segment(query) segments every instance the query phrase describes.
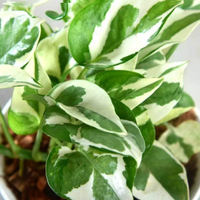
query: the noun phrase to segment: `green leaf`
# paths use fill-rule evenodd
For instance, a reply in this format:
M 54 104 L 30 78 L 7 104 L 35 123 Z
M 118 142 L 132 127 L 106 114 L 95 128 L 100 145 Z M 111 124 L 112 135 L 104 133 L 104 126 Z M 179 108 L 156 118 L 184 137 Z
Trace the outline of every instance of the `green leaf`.
M 13 93 L 11 106 L 8 115 L 8 122 L 11 129 L 17 134 L 21 135 L 25 135 L 33 133 L 39 128 L 40 120 L 40 119 L 43 114 L 45 108 L 42 104 L 38 102 L 33 99 L 27 100 L 23 100 L 23 97 L 30 94 L 32 95 L 35 94 L 47 94 L 51 89 L 51 83 L 49 78 L 43 69 L 39 64 L 35 58 L 36 57 L 33 57 L 24 69 L 25 71 L 33 77 L 42 85 L 43 85 L 43 88 L 36 90 L 27 87 L 23 87 L 15 88 Z
M 83 80 L 76 80 L 72 81 L 68 81 L 58 85 L 52 89 L 49 95 L 57 101 L 57 105 L 67 113 L 73 117 L 81 121 L 86 124 L 107 132 L 114 132 L 117 134 L 126 134 L 126 131 L 123 126 L 119 118 L 115 112 L 114 107 L 107 93 L 102 89 L 96 85 L 87 81 Z
M 189 200 L 189 195 L 186 172 L 184 167 L 172 154 L 172 153 L 163 146 L 157 142 L 155 142 L 150 152 L 145 156 L 141 165 L 137 172 L 134 184 L 133 194 L 136 198 L 146 200 L 153 200 L 163 198 L 161 199 L 174 200 Z
M 195 154 L 200 152 L 200 126 L 199 122 L 190 120 L 189 120 L 182 123 L 177 127 L 173 127 L 172 125 L 168 124 L 167 126 L 168 130 L 162 134 L 162 135 L 159 139 L 159 141 L 171 151 L 175 156 L 178 159 L 182 162 L 185 163 L 189 162 L 190 158 Z
M 116 71 L 106 71 L 100 72 L 92 78 L 89 80 L 93 81 L 107 92 L 111 97 L 116 99 L 120 101 L 130 108 L 131 109 L 135 108 L 137 106 L 147 99 L 150 96 L 159 88 L 163 81 L 163 79 L 159 78 L 145 78 L 141 75 L 137 73 L 133 72 L 123 71 L 118 70 Z
M 143 107 L 142 106 L 138 106 L 133 110 L 133 114 L 134 112 L 136 118 L 137 124 L 140 130 L 145 141 L 145 144 L 146 148 L 144 153 L 143 154 L 144 157 L 150 150 L 155 140 L 155 129 L 153 124 L 148 115 L 148 111 Z
M 46 11 L 46 15 L 50 18 L 54 20 L 61 20 L 65 18 L 67 16 L 68 12 L 68 1 L 65 2 L 67 3 L 61 3 L 61 5 L 63 9 L 63 13 L 61 14 L 56 13 L 58 12 L 52 11 Z
M 35 18 L 30 17 L 26 12 L 20 11 L 12 11 L 10 12 L 1 12 L 0 15 L 0 39 L 1 43 L 0 54 L 0 64 L 7 64 L 12 65 L 16 67 L 22 67 L 31 59 L 33 55 L 40 37 L 40 34 L 41 30 L 40 25 L 42 22 L 42 20 Z M 12 35 L 12 38 L 7 36 Z
M 86 146 L 72 151 L 66 147 L 54 147 L 49 156 L 47 160 L 46 171 L 47 179 L 50 186 L 57 195 L 63 198 L 78 199 L 120 200 L 132 200 L 133 198 L 129 187 L 132 187 L 135 174 L 136 170 L 136 164 L 134 160 L 130 157 L 125 157 L 118 155 L 110 153 L 106 153 L 102 151 L 98 151 L 94 149 L 89 148 Z
M 131 59 L 143 48 L 148 45 L 153 38 L 158 34 L 172 10 L 183 2 L 179 0 L 167 0 L 160 2 L 151 0 L 147 5 L 145 1 L 135 2 L 131 2 L 127 0 L 122 1 L 114 0 L 96 0 L 88 5 L 77 14 L 71 23 L 69 34 L 69 42 L 70 50 L 74 59 L 80 64 L 90 67 L 100 68 L 104 68 L 123 63 Z
M 28 73 L 23 70 L 10 65 L 0 65 L 0 86 L 1 90 L 3 88 L 17 87 L 22 86 L 28 86 L 32 88 L 38 89 L 42 87 L 36 80 L 31 77 Z
M 162 84 L 154 94 L 152 95 L 145 101 L 142 104 L 148 111 L 149 116 L 153 123 L 155 124 L 167 115 L 168 115 L 173 108 L 178 102 L 180 99 L 182 95 L 183 89 L 183 73 L 188 63 L 186 62 L 182 62 L 180 63 L 167 63 L 164 65 L 156 66 L 147 70 L 146 72 L 146 76 L 147 78 L 154 77 L 160 77 L 164 78 L 164 82 Z

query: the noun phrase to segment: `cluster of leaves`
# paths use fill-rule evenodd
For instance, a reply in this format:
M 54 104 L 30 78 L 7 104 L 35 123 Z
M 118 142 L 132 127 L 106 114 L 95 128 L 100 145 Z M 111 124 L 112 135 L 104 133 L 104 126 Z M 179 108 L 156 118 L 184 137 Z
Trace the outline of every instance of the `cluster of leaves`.
M 20 148 L 14 143 L 6 128 L 2 114 L 1 119 L 5 134 L 12 150 L 0 145 L 0 153 L 8 156 L 39 161 L 46 161 L 46 174 L 49 185 L 56 194 L 66 199 L 132 200 L 133 196 L 142 200 L 151 200 L 162 198 L 166 199 L 185 200 L 189 199 L 189 193 L 186 172 L 181 162 L 187 162 L 192 155 L 200 151 L 200 126 L 198 122 L 187 121 L 177 127 L 167 124 L 167 130 L 157 142 L 155 138 L 155 126 L 166 122 L 179 116 L 194 107 L 191 97 L 183 91 L 183 74 L 188 62 L 169 63 L 167 61 L 178 44 L 184 41 L 198 24 L 200 19 L 200 0 L 138 0 L 74 0 L 70 2 L 64 1 L 61 6 L 64 13 L 58 14 L 52 11 L 46 11 L 47 15 L 53 19 L 58 20 L 64 19 L 65 24 L 61 30 L 54 32 L 45 21 L 33 16 L 33 8 L 43 2 L 37 2 L 31 6 L 19 3 L 7 3 L 0 13 L 0 88 L 15 87 L 12 98 L 12 102 L 8 114 L 8 122 L 10 127 L 16 134 L 23 135 L 31 134 L 37 131 L 37 136 L 32 152 Z M 39 152 L 43 132 L 51 137 L 49 155 Z

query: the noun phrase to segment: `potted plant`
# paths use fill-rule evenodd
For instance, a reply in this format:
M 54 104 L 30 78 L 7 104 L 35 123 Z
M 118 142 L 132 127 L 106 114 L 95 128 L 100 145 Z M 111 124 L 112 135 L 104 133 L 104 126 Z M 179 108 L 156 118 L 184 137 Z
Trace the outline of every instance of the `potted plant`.
M 65 26 L 60 30 L 54 32 L 45 21 L 34 16 L 33 10 L 40 2 L 30 4 L 7 2 L 0 13 L 0 88 L 15 87 L 7 119 L 9 126 L 16 136 L 30 136 L 36 133 L 36 137 L 31 149 L 26 149 L 16 143 L 10 133 L 4 115 L 0 113 L 0 119 L 4 135 L 4 145 L 0 144 L 0 154 L 15 159 L 20 159 L 19 168 L 22 176 L 25 167 L 24 160 L 32 160 L 37 163 L 46 163 L 46 177 L 49 185 L 55 194 L 64 199 L 78 200 L 83 199 L 115 200 L 148 199 L 167 199 L 184 200 L 189 199 L 189 189 L 186 170 L 183 164 L 188 163 L 192 156 L 200 151 L 200 125 L 196 120 L 187 120 L 175 127 L 171 121 L 195 107 L 191 97 L 183 91 L 183 74 L 188 62 L 169 63 L 168 60 L 179 43 L 183 42 L 197 25 L 200 19 L 199 1 L 166 0 L 162 1 L 153 0 L 84 0 L 71 1 L 63 0 L 61 6 L 63 13 L 59 14 L 53 11 L 45 12 L 49 17 L 55 20 L 64 20 Z M 49 136 L 48 148 L 45 152 L 40 150 L 44 135 Z M 164 131 L 159 138 L 155 139 L 155 128 L 159 125 L 164 125 Z

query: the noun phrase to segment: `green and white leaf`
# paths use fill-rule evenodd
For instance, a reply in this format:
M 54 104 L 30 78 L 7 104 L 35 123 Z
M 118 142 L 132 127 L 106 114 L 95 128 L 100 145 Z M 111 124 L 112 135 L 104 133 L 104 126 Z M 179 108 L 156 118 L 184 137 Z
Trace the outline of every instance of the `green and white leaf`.
M 190 120 L 189 120 L 182 123 L 177 127 L 171 126 L 173 125 L 167 124 L 167 126 L 168 130 L 162 134 L 159 140 L 162 144 L 168 148 L 175 156 L 178 159 L 182 162 L 185 163 L 189 162 L 190 158 L 195 154 L 200 152 L 200 126 L 199 122 Z
M 149 44 L 158 33 L 173 9 L 183 2 L 179 0 L 167 0 L 163 1 L 151 0 L 147 4 L 145 0 L 136 1 L 138 0 L 131 1 L 127 0 L 122 1 L 120 0 L 96 0 L 83 9 L 76 15 L 71 24 L 69 32 L 69 46 L 73 57 L 79 64 L 97 68 L 104 68 L 123 63 L 131 59 L 143 48 Z
M 158 66 L 151 68 L 146 71 L 146 76 L 147 78 L 152 77 L 160 77 L 164 78 L 164 81 L 157 91 L 141 104 L 148 110 L 148 112 L 149 116 L 153 123 L 155 124 L 165 117 L 165 116 L 169 114 L 170 112 L 178 102 L 180 100 L 183 90 L 183 74 L 186 67 L 188 63 L 186 62 L 182 62 L 178 63 L 167 63 L 164 65 Z
M 166 64 L 166 59 L 164 53 L 162 51 L 159 51 L 155 52 L 148 57 L 138 63 L 137 64 L 136 69 L 140 69 L 147 70 L 156 66 L 158 66 Z
M 183 93 L 180 100 L 170 112 L 169 114 L 162 119 L 156 123 L 156 125 L 161 124 L 165 122 L 167 122 L 173 119 L 178 117 L 183 114 L 195 107 L 195 104 L 192 98 L 187 93 L 183 92 Z
M 58 85 L 51 90 L 50 96 L 54 98 L 57 103 L 57 105 L 67 113 L 73 117 L 81 121 L 86 124 L 101 130 L 108 132 L 112 132 L 123 135 L 127 133 L 115 111 L 114 107 L 110 98 L 104 90 L 98 86 L 88 81 L 82 80 L 72 80 Z
M 140 130 L 145 141 L 145 144 L 146 148 L 144 153 L 143 154 L 144 157 L 150 150 L 155 140 L 155 129 L 153 124 L 149 117 L 148 112 L 145 108 L 141 106 L 137 106 L 133 111 L 134 115 L 135 115 L 137 124 Z
M 38 129 L 40 122 L 42 116 L 45 108 L 42 104 L 36 101 L 32 100 L 23 100 L 23 97 L 30 94 L 47 94 L 51 89 L 51 82 L 45 71 L 43 70 L 35 58 L 34 56 L 26 66 L 24 70 L 38 81 L 43 87 L 44 88 L 38 89 L 32 89 L 28 87 L 23 87 L 15 88 L 13 92 L 11 107 L 10 107 L 8 115 L 8 122 L 10 127 L 16 134 L 25 135 L 33 133 Z
M 187 179 L 186 171 L 184 167 L 174 156 L 170 151 L 158 142 L 155 142 L 150 152 L 145 156 L 141 165 L 137 172 L 134 183 L 133 195 L 137 198 L 141 200 L 153 200 L 162 198 L 164 200 L 189 200 L 189 195 Z
M 62 141 L 69 142 L 81 145 L 94 147 L 100 149 L 105 149 L 121 155 L 134 157 L 133 158 L 137 161 L 138 167 L 142 159 L 142 155 L 145 149 L 145 145 L 144 140 L 139 129 L 135 123 L 126 120 L 122 120 L 122 123 L 127 131 L 127 135 L 123 136 L 117 135 L 114 133 L 109 133 L 84 124 L 80 124 L 80 122 L 70 119 L 70 118 L 64 111 L 60 109 L 56 106 L 52 106 L 46 110 L 43 121 L 43 126 L 42 128 L 44 132 L 51 137 L 56 138 Z
M 131 191 L 133 184 L 135 174 L 136 170 L 136 164 L 133 158 L 129 157 L 125 157 L 107 152 L 99 151 L 89 148 L 86 146 L 80 147 L 76 150 L 71 150 L 67 147 L 62 147 L 58 146 L 53 148 L 47 160 L 46 170 L 47 178 L 48 182 L 50 186 L 57 195 L 63 198 L 69 198 L 75 200 L 95 199 L 108 200 L 132 200 L 133 198 Z
M 70 57 L 68 43 L 67 39 L 68 31 L 68 27 L 64 28 L 58 32 L 42 40 L 39 44 L 37 48 L 36 53 L 37 58 L 41 65 L 47 73 L 48 75 L 56 78 L 59 80 L 61 76 L 61 75 L 65 70 L 69 61 Z
M 141 60 L 150 55 L 154 52 L 165 48 L 173 46 L 174 44 L 178 44 L 186 40 L 191 33 L 197 26 L 199 24 L 200 16 L 200 10 L 184 10 L 180 8 L 176 8 L 175 10 L 170 16 L 159 34 L 149 45 L 140 52 L 139 56 L 139 60 Z
M 42 20 L 37 18 L 33 18 L 25 12 L 23 11 L 8 11 L 6 12 L 1 12 L 0 15 L 0 39 L 1 43 L 0 52 L 0 64 L 7 64 L 12 65 L 16 67 L 22 67 L 31 59 L 33 55 L 40 37 L 40 33 L 41 31 L 40 24 L 44 21 Z M 13 36 L 11 37 L 7 37 L 11 35 Z
M 156 91 L 161 85 L 164 79 L 160 78 L 144 78 L 144 76 L 134 72 L 115 70 L 117 71 L 106 71 L 100 72 L 94 77 L 90 78 L 91 81 L 93 81 L 107 92 L 111 97 L 116 99 L 120 101 L 130 108 L 131 109 L 133 109 L 144 101 Z
M 0 65 L 0 86 L 1 90 L 3 88 L 17 87 L 22 86 L 28 86 L 32 88 L 37 89 L 41 88 L 42 86 L 26 72 L 23 70 L 15 67 L 11 65 Z

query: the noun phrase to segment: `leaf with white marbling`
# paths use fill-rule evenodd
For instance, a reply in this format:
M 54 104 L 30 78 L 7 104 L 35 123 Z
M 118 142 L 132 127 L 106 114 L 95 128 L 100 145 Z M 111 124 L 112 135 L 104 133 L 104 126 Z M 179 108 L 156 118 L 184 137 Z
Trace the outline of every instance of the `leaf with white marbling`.
M 199 122 L 191 120 L 187 120 L 189 121 L 185 121 L 182 123 L 177 127 L 175 127 L 169 124 L 167 124 L 167 130 L 163 133 L 159 139 L 160 143 L 161 143 L 169 149 L 175 156 L 178 159 L 182 162 L 185 163 L 189 162 L 190 158 L 195 154 L 200 152 L 200 126 Z
M 137 198 L 141 200 L 153 200 L 162 198 L 164 200 L 189 200 L 189 193 L 187 179 L 186 171 L 184 167 L 174 156 L 170 151 L 158 142 L 155 142 L 152 148 L 148 154 L 144 157 L 142 163 L 140 167 L 137 171 L 136 177 L 134 183 L 133 195 Z
M 146 71 L 146 77 L 161 77 L 165 80 L 164 81 L 160 87 L 145 101 L 142 104 L 148 111 L 149 116 L 153 123 L 155 124 L 163 118 L 170 113 L 170 112 L 178 102 L 180 100 L 183 90 L 183 74 L 186 67 L 188 63 L 186 62 L 181 62 L 179 63 L 166 63 L 165 65 L 157 66 L 151 68 Z
M 0 13 L 0 39 L 1 43 L 0 52 L 0 64 L 8 64 L 12 65 L 16 67 L 22 67 L 27 63 L 29 62 L 33 55 L 40 37 L 41 30 L 40 25 L 43 21 L 41 19 L 35 18 L 32 17 L 25 12 L 23 11 L 6 11 Z M 12 34 L 12 37 L 8 37 L 11 36 Z
M 131 109 L 133 109 L 144 101 L 156 91 L 161 85 L 164 79 L 160 78 L 146 78 L 138 73 L 126 71 L 117 70 L 115 71 L 106 71 L 100 72 L 94 77 L 90 78 L 91 81 L 93 81 L 107 92 L 111 97 L 116 99 L 120 101 L 130 108 Z
M 67 147 L 58 146 L 53 148 L 47 160 L 46 171 L 47 179 L 50 186 L 57 195 L 63 198 L 69 198 L 75 200 L 95 199 L 108 200 L 134 200 L 131 191 L 133 185 L 134 178 L 136 171 L 136 163 L 134 159 L 130 157 L 125 157 L 107 152 L 97 150 L 89 148 L 86 146 L 80 147 L 76 150 L 72 150 Z
M 17 87 L 22 86 L 28 86 L 32 88 L 37 89 L 41 88 L 42 86 L 26 72 L 23 70 L 15 67 L 11 65 L 0 65 L 0 86 L 1 90 L 3 88 Z
M 51 82 L 49 78 L 43 69 L 39 64 L 35 58 L 34 56 L 26 66 L 24 70 L 30 75 L 36 79 L 43 87 L 40 89 L 33 89 L 29 87 L 23 87 L 15 88 L 13 92 L 12 100 L 8 115 L 8 122 L 10 127 L 16 134 L 25 135 L 33 133 L 39 128 L 40 121 L 43 114 L 44 110 L 45 109 L 43 105 L 37 101 L 34 101 L 34 99 L 27 100 L 23 100 L 23 97 L 30 94 L 39 94 L 44 95 L 48 93 L 51 89 Z
M 112 132 L 123 135 L 127 133 L 115 111 L 114 107 L 110 98 L 104 90 L 98 86 L 88 81 L 82 80 L 71 80 L 73 81 L 68 81 L 60 84 L 53 88 L 49 95 L 56 101 L 58 106 L 71 116 L 81 121 L 86 124 L 94 127 L 103 131 Z
M 150 55 L 154 52 L 158 50 L 171 47 L 175 44 L 178 44 L 185 41 L 191 33 L 196 27 L 199 23 L 200 17 L 200 10 L 184 10 L 180 8 L 176 8 L 175 10 L 170 16 L 159 34 L 150 44 L 139 53 L 139 60 L 141 60 Z
M 68 27 L 67 27 L 65 28 L 64 28 L 58 32 L 42 40 L 39 44 L 36 51 L 36 56 L 41 65 L 47 73 L 50 76 L 55 78 L 59 80 L 62 74 L 65 70 L 68 64 L 70 59 L 70 55 L 69 51 L 67 38 L 68 32 Z
M 143 48 L 148 45 L 159 32 L 172 10 L 183 2 L 179 0 L 167 0 L 163 1 L 153 0 L 149 0 L 147 4 L 145 0 L 136 1 L 138 0 L 129 1 L 131 0 L 96 0 L 88 5 L 77 14 L 71 23 L 69 33 L 69 46 L 73 57 L 79 64 L 96 68 L 107 68 L 105 67 L 121 64 L 131 59 Z

